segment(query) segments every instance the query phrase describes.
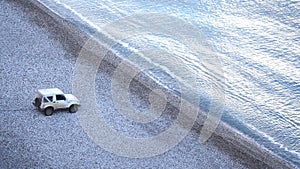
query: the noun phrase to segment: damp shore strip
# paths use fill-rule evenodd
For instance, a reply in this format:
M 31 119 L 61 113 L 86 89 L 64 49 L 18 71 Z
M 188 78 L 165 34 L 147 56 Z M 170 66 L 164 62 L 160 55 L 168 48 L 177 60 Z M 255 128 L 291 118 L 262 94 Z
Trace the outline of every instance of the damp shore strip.
M 213 135 L 220 137 L 231 145 L 234 145 L 236 149 L 238 149 L 243 152 L 256 159 L 266 164 L 272 168 L 295 168 L 292 166 L 283 159 L 260 145 L 250 138 L 244 135 L 224 122 L 220 121 L 220 122 Z M 38 1 L 34 0 L 29 0 L 29 4 L 30 3 L 41 9 L 41 13 L 47 14 L 52 18 L 65 30 L 72 36 L 72 38 L 76 40 L 79 46 L 83 46 L 88 39 L 93 36 L 91 35 L 94 33 L 87 29 L 82 29 L 75 25 L 75 20 L 71 20 L 67 18 L 63 18 L 55 13 L 50 9 L 43 4 Z M 115 65 L 119 62 L 121 58 L 116 55 L 104 59 L 109 63 Z M 200 112 L 195 126 L 202 126 L 204 121 L 203 119 L 206 119 L 206 113 Z M 154 82 L 147 74 L 143 74 L 144 77 L 136 80 L 140 81 L 143 84 L 148 85 L 150 81 Z M 175 97 L 179 97 L 174 93 L 170 92 L 168 93 Z M 200 129 L 193 127 L 193 130 L 200 131 Z M 231 151 L 229 147 L 227 151 Z M 80 22 L 80 20 L 76 21 L 76 22 Z

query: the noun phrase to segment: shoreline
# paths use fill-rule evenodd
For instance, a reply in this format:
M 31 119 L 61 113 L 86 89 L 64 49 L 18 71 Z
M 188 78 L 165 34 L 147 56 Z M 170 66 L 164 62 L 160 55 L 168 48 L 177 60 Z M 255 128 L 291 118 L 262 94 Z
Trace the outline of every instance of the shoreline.
M 274 168 L 294 168 L 291 166 L 280 157 L 276 155 L 260 145 L 252 139 L 244 135 L 240 132 L 234 128 L 233 128 L 221 120 L 213 135 L 220 137 L 236 147 L 242 151 Z M 39 2 L 35 0 L 30 0 L 30 2 L 34 4 L 50 16 L 59 23 L 63 25 L 71 34 L 75 39 L 79 41 L 83 47 L 85 41 L 93 36 L 93 34 L 87 30 L 80 30 L 75 24 L 68 21 L 62 18 L 56 14 Z M 110 64 L 115 65 L 120 61 L 117 60 L 123 60 L 119 56 L 115 55 L 111 58 L 107 58 L 104 60 L 110 63 Z M 206 114 L 200 111 L 196 122 L 198 126 L 202 126 L 204 121 L 200 120 L 206 118 Z M 142 83 L 142 84 L 147 85 L 149 78 L 152 83 L 157 83 L 152 80 L 150 76 L 144 74 L 142 75 L 146 76 L 139 79 L 136 79 Z M 192 128 L 198 133 L 201 129 Z M 173 97 L 177 97 L 177 95 L 171 92 L 169 94 L 173 95 Z M 162 85 L 158 84 L 161 87 L 164 88 Z M 213 137 L 215 136 L 210 136 Z
M 221 122 L 217 128 L 214 135 L 212 137 L 212 142 L 216 142 L 220 141 L 219 137 L 228 142 L 227 144 L 233 145 L 236 147 L 233 151 L 230 147 L 222 148 L 223 142 L 219 146 L 224 152 L 231 154 L 235 154 L 235 149 L 237 149 L 243 153 L 245 153 L 254 158 L 264 163 L 273 168 L 294 168 L 291 166 L 282 159 L 266 149 L 262 147 L 252 140 L 244 136 L 240 133 L 226 124 L 226 123 Z M 85 42 L 91 35 L 81 30 L 72 23 L 60 17 L 53 13 L 48 9 L 38 2 L 34 0 L 30 0 L 30 3 L 38 7 L 40 11 L 38 15 L 42 14 L 49 15 L 57 23 L 62 26 L 61 30 L 66 30 L 67 36 L 71 36 L 73 41 L 79 46 L 77 46 L 72 49 L 68 49 L 67 45 L 63 46 L 70 52 L 78 53 Z M 113 56 L 107 59 L 106 61 L 113 65 L 117 64 L 119 59 L 118 56 Z M 198 120 L 205 118 L 205 115 L 201 114 L 198 118 L 196 126 L 201 126 L 203 122 Z M 148 79 L 148 81 L 150 77 L 145 77 L 138 80 Z M 199 132 L 199 129 L 194 127 L 193 129 Z M 24 2 L 12 2 L 15 3 L 21 4 Z M 144 84 L 146 82 L 142 81 L 140 82 Z M 214 143 L 216 146 L 220 143 Z M 55 31 L 51 33 L 56 34 Z M 78 50 L 73 51 L 74 48 Z M 48 31 L 53 31 L 52 29 Z M 244 158 L 247 160 L 247 157 Z M 61 42 L 62 44 L 65 42 Z

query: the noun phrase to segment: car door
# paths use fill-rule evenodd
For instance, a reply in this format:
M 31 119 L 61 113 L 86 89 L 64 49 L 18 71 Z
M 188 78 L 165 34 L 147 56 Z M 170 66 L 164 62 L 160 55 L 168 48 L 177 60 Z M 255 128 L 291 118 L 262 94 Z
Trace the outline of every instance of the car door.
M 66 98 L 64 95 L 56 95 L 56 102 L 55 100 L 56 107 L 57 109 L 61 109 L 66 108 L 67 103 Z

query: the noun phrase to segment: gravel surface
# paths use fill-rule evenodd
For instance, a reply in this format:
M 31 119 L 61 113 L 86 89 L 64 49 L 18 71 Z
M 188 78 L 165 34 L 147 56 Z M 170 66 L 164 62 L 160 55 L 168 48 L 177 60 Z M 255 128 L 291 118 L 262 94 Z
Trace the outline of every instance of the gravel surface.
M 268 168 L 268 166 L 237 150 L 231 144 L 214 135 L 206 144 L 199 144 L 198 139 L 199 133 L 193 131 L 174 148 L 162 154 L 149 158 L 131 158 L 121 157 L 104 150 L 90 139 L 81 126 L 76 114 L 71 114 L 66 111 L 58 111 L 51 116 L 47 117 L 33 107 L 32 102 L 37 89 L 43 88 L 58 87 L 66 93 L 71 93 L 72 87 L 72 75 L 77 56 L 80 49 L 79 43 L 55 21 L 49 16 L 29 3 L 5 0 L 0 2 L 0 81 L 0 168 Z M 147 126 L 130 123 L 119 116 L 114 107 L 109 89 L 114 66 L 104 61 L 100 67 L 97 75 L 96 86 L 98 105 L 105 113 L 107 120 L 115 129 L 132 137 L 155 135 L 170 125 L 175 115 L 169 112 L 176 112 L 176 107 L 168 106 L 164 113 L 164 118 Z M 137 82 L 133 82 L 131 86 L 131 94 L 132 100 L 137 108 L 144 109 L 148 106 L 147 97 L 148 89 Z

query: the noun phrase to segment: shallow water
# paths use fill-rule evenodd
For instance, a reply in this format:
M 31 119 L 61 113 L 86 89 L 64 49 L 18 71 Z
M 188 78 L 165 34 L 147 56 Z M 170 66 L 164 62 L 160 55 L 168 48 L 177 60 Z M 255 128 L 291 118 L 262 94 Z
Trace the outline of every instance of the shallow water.
M 222 101 L 226 108 L 221 119 L 241 131 L 296 166 L 300 166 L 300 24 L 300 1 L 222 1 L 194 1 L 162 1 L 128 0 L 124 1 L 112 0 L 107 1 L 95 0 L 82 1 L 74 0 L 66 2 L 58 0 L 51 1 L 45 0 L 38 0 L 63 17 L 76 22 L 79 26 L 88 27 L 95 31 L 110 33 L 111 26 L 118 26 L 117 21 L 125 17 L 129 18 L 135 14 L 141 14 L 141 24 L 132 25 L 137 27 L 153 21 L 142 18 L 148 13 L 155 13 L 180 19 L 193 27 L 187 30 L 197 30 L 197 32 L 183 32 L 180 24 L 159 18 L 155 20 L 152 28 L 146 29 L 142 32 L 132 32 L 132 36 L 120 39 L 120 44 L 133 51 L 141 51 L 141 49 L 159 50 L 171 54 L 172 58 L 156 58 L 151 55 L 144 55 L 142 59 L 155 65 L 160 69 L 170 74 L 167 64 L 182 70 L 184 76 L 196 75 L 197 82 L 200 84 L 201 90 L 196 89 L 196 86 L 190 86 L 186 80 L 174 77 L 179 83 L 195 92 L 199 92 L 201 110 L 208 110 L 216 95 L 212 94 L 218 88 L 224 91 L 225 97 Z M 192 46 L 187 39 L 178 39 L 176 30 L 164 31 L 164 27 L 156 26 L 167 22 L 174 26 L 178 26 L 178 32 L 189 37 L 197 36 L 201 48 L 199 53 L 191 50 Z M 208 49 L 217 56 L 222 68 L 212 64 L 213 69 L 209 69 L 208 65 L 203 64 L 203 59 L 211 57 L 202 53 L 201 49 Z M 164 85 L 172 87 L 164 77 L 163 73 L 154 73 L 153 78 L 157 78 Z M 112 32 L 114 38 L 122 37 L 124 32 Z M 143 63 L 131 60 L 135 64 L 141 67 Z M 225 82 L 221 84 L 211 84 L 215 82 Z M 75 18 L 80 18 L 80 22 Z

